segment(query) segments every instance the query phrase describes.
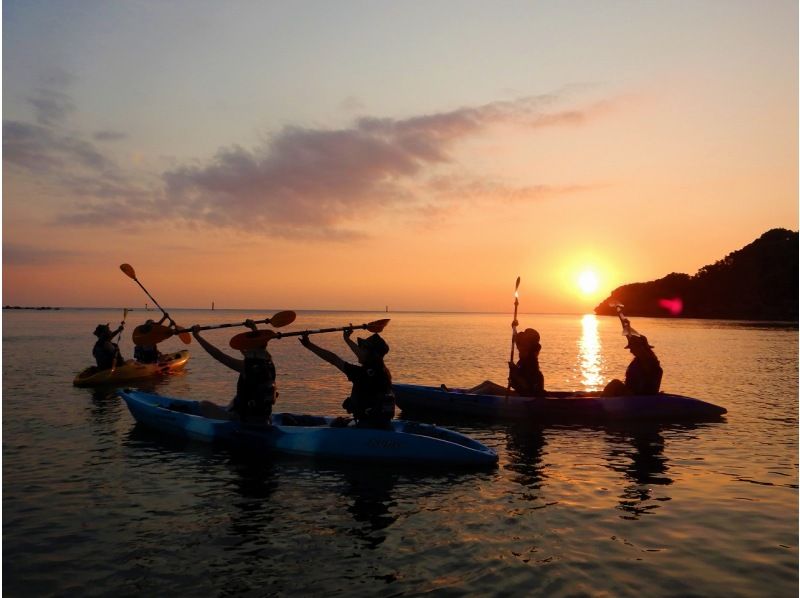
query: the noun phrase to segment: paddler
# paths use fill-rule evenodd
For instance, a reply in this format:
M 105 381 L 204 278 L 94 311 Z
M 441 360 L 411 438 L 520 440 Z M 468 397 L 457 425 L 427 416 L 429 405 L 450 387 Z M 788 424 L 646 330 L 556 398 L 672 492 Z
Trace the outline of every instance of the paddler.
M 343 331 L 343 338 L 345 342 L 358 359 L 359 365 L 348 363 L 337 355 L 315 344 L 305 334 L 299 339 L 301 344 L 316 355 L 342 371 L 353 384 L 351 394 L 342 404 L 348 413 L 352 413 L 357 426 L 372 428 L 388 428 L 395 412 L 395 398 L 392 390 L 391 373 L 383 361 L 390 347 L 377 332 L 366 338 L 358 338 L 356 343 L 351 338 L 353 330 L 349 328 Z
M 275 384 L 276 372 L 271 356 L 266 349 L 269 337 L 268 331 L 257 331 L 254 321 L 247 319 L 246 324 L 252 332 L 238 334 L 231 339 L 230 346 L 242 352 L 243 360 L 228 355 L 200 336 L 198 325 L 191 328 L 192 334 L 201 346 L 215 359 L 224 365 L 239 373 L 235 396 L 227 408 L 222 407 L 209 401 L 201 401 L 201 408 L 203 415 L 210 418 L 236 420 L 251 425 L 267 425 L 271 423 L 271 412 L 277 396 Z
M 111 332 L 109 324 L 98 324 L 93 333 L 98 339 L 94 345 L 92 353 L 96 361 L 96 366 L 98 370 L 107 370 L 123 364 L 124 360 L 121 355 L 118 344 L 113 342 L 113 338 L 122 332 L 124 328 L 124 320 L 117 329 Z
M 603 396 L 613 396 L 636 395 L 644 396 L 658 394 L 663 373 L 660 363 L 646 337 L 638 334 L 627 335 L 628 344 L 625 348 L 630 350 L 634 358 L 627 368 L 624 382 L 618 379 L 614 379 L 608 383 L 603 391 Z
M 514 335 L 514 340 L 519 356 L 517 363 L 509 362 L 509 380 L 511 389 L 519 396 L 532 397 L 540 397 L 545 395 L 544 378 L 539 365 L 539 355 L 541 350 L 540 335 L 535 329 L 529 328 Z M 465 392 L 472 394 L 495 395 L 503 395 L 507 392 L 507 388 L 491 381 L 487 380 Z
M 146 345 L 140 345 L 136 344 L 134 350 L 134 359 L 141 363 L 149 364 L 150 363 L 157 363 L 161 356 L 156 344 Z M 146 320 L 144 326 L 148 326 L 161 325 L 167 317 L 165 314 L 157 323 L 150 319 Z

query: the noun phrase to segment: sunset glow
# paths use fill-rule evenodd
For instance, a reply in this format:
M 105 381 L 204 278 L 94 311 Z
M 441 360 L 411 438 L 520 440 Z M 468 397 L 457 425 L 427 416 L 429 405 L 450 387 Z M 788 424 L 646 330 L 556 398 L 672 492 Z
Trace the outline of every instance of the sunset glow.
M 597 274 L 592 270 L 585 270 L 579 274 L 577 281 L 578 286 L 581 292 L 586 295 L 590 295 L 596 293 L 599 287 L 599 280 Z
M 682 4 L 624 3 L 577 15 L 570 4 L 518 2 L 499 10 L 490 3 L 441 2 L 427 8 L 423 26 L 413 8 L 347 2 L 309 7 L 304 3 L 239 3 L 237 9 L 178 1 L 174 3 L 101 3 L 86 12 L 66 3 L 11 2 L 4 5 L 3 184 L 3 300 L 6 305 L 135 306 L 144 303 L 141 292 L 117 270 L 120 263 L 130 262 L 163 304 L 173 307 L 255 308 L 504 311 L 513 301 L 513 282 L 521 275 L 521 310 L 549 313 L 586 313 L 618 286 L 681 272 L 692 274 L 776 227 L 797 228 L 797 6 L 789 1 L 763 10 L 754 2 L 697 0 L 688 19 Z M 209 73 L 225 73 L 217 84 L 209 85 Z

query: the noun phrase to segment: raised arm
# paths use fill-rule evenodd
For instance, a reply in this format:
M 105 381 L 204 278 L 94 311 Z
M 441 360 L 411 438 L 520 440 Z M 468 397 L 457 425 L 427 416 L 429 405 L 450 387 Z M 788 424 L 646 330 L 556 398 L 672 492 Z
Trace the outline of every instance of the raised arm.
M 220 350 L 201 336 L 196 326 L 192 328 L 192 333 L 194 337 L 203 348 L 215 359 L 224 365 L 238 372 L 243 372 L 244 361 L 230 356 Z
M 346 363 L 343 359 L 334 353 L 321 347 L 311 342 L 307 335 L 302 335 L 299 340 L 302 345 L 322 359 L 333 365 L 340 370 L 344 372 Z
M 345 342 L 354 354 L 359 358 L 361 349 L 359 347 L 351 338 L 353 331 L 352 329 L 347 329 L 343 331 L 343 338 Z

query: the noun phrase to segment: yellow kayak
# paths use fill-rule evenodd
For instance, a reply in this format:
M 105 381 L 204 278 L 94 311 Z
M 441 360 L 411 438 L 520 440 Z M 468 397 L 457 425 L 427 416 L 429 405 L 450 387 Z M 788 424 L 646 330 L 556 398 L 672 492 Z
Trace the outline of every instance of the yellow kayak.
M 186 364 L 189 359 L 189 351 L 185 349 L 174 353 L 163 354 L 157 363 L 142 363 L 135 360 L 127 360 L 124 364 L 113 369 L 98 371 L 96 366 L 87 368 L 77 375 L 73 381 L 74 385 L 80 387 L 107 386 L 126 383 L 131 380 L 160 376 L 172 373 L 181 370 Z

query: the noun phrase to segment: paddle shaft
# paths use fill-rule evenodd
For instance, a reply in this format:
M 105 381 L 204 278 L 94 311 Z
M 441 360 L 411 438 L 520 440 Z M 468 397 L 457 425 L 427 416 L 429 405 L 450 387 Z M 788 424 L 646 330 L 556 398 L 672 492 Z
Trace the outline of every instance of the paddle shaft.
M 280 338 L 294 336 L 302 336 L 307 335 L 341 331 L 361 329 L 368 329 L 371 324 L 364 324 L 360 325 L 353 325 L 341 327 L 327 328 L 311 330 L 296 331 L 284 333 L 275 333 L 274 338 L 278 339 Z
M 623 331 L 623 335 L 627 337 L 630 336 L 641 336 L 635 329 L 633 329 L 628 318 L 624 314 L 622 310 L 624 306 L 618 303 L 619 304 L 614 305 L 622 325 Z
M 140 287 L 153 302 L 170 322 L 177 328 L 177 324 L 169 315 L 164 308 L 160 306 L 160 305 L 147 290 L 141 283 L 137 278 L 132 278 Z
M 230 323 L 211 325 L 201 326 L 197 327 L 197 331 L 202 331 L 216 329 L 247 326 L 249 322 L 241 322 L 237 323 Z M 273 318 L 266 318 L 259 320 L 252 320 L 251 324 L 269 324 Z M 174 331 L 177 334 L 185 332 L 191 333 L 192 329 L 179 328 Z
M 123 319 L 120 326 L 124 326 L 125 321 L 127 316 L 128 310 L 127 308 L 124 308 L 123 315 Z M 123 331 L 121 328 L 120 331 L 115 335 L 114 336 L 120 336 L 120 338 Z M 112 338 L 113 341 L 113 336 Z
M 517 328 L 518 324 L 517 319 L 518 307 L 519 303 L 518 296 L 518 290 L 521 278 L 519 276 L 516 281 L 515 291 L 514 312 L 512 323 L 512 328 L 511 349 L 509 362 L 513 364 L 515 348 L 515 337 L 517 333 Z M 506 401 L 511 389 L 511 371 L 509 370 L 508 382 L 506 390 Z

